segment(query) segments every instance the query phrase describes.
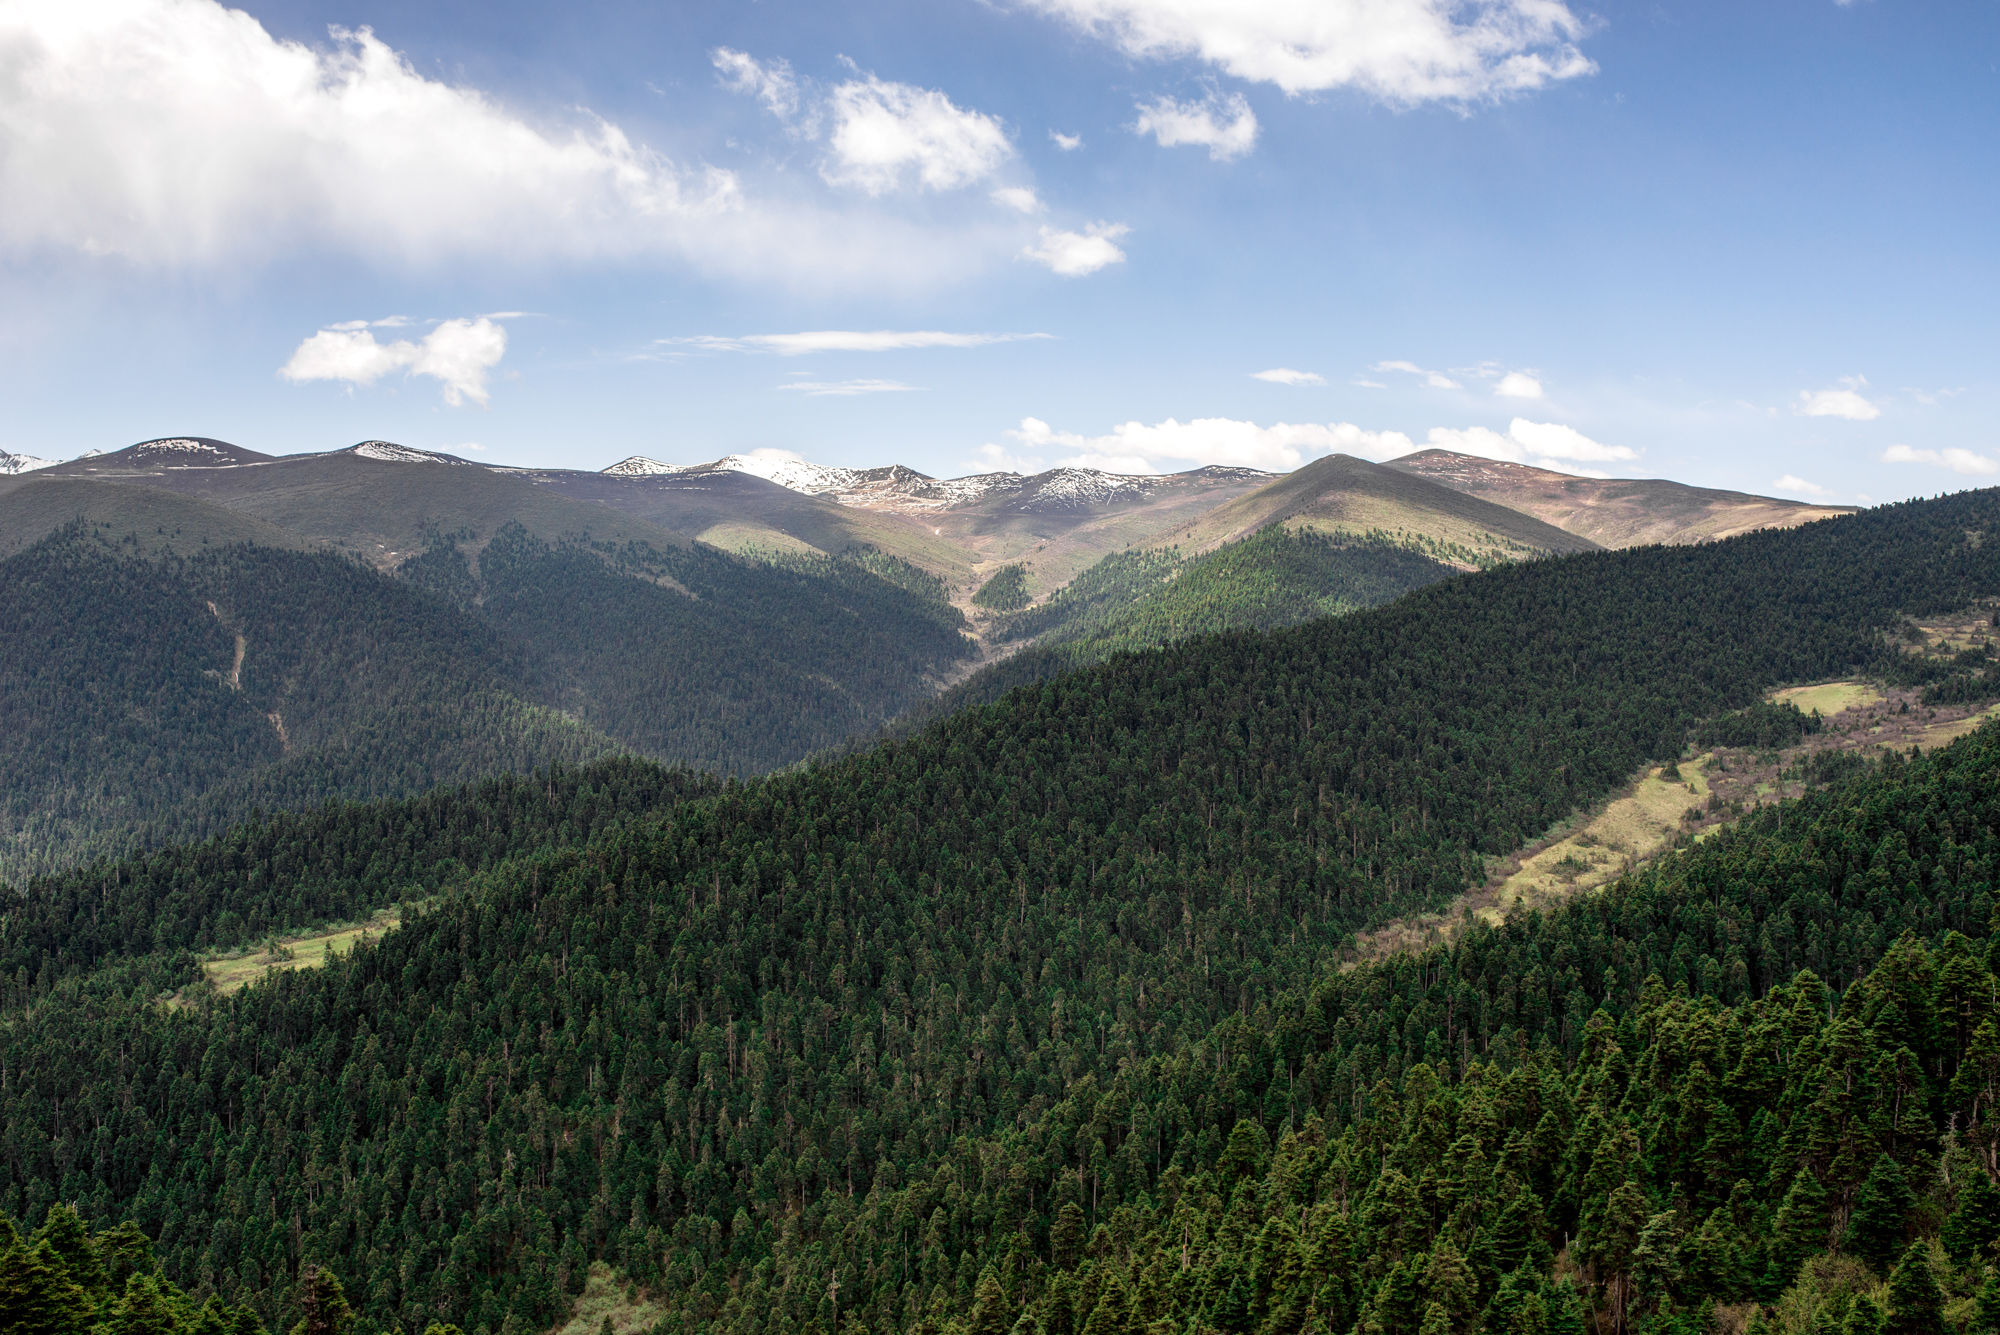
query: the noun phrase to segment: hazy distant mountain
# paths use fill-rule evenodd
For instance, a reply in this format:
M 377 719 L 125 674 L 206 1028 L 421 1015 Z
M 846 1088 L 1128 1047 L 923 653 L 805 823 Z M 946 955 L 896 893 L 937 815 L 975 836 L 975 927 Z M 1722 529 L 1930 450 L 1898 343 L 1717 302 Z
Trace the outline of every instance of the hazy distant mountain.
M 1517 510 L 1604 547 L 1617 548 L 1657 543 L 1680 544 L 1717 539 L 1764 528 L 1792 526 L 1852 512 L 1854 508 L 1789 501 L 1662 480 L 1593 479 L 1440 450 L 1427 450 L 1392 461 L 1390 467 Z

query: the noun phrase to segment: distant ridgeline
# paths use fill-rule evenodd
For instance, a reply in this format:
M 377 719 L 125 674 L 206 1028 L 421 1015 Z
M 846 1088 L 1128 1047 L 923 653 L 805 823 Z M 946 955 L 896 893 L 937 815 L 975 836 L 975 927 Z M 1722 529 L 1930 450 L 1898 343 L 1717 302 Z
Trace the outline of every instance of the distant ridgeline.
M 767 770 L 881 725 L 931 690 L 932 675 L 969 653 L 959 616 L 929 577 L 879 554 L 778 563 L 745 561 L 708 548 L 597 550 L 544 544 L 512 526 L 488 544 L 478 576 L 447 538 L 418 560 L 410 580 L 391 579 L 338 556 L 235 544 L 187 556 L 125 553 L 74 526 L 0 564 L 0 881 L 221 828 L 256 811 L 396 795 L 625 750 L 732 774 Z
M 1430 585 L 1388 606 L 1284 631 L 1213 634 L 1036 684 L 862 755 L 716 791 L 668 793 L 658 814 L 570 823 L 576 798 L 549 798 L 541 836 L 476 848 L 477 819 L 432 806 L 474 855 L 447 874 L 408 852 L 353 869 L 348 905 L 414 880 L 437 896 L 375 947 L 223 997 L 155 998 L 196 978 L 192 958 L 150 950 L 138 924 L 161 918 L 173 950 L 219 939 L 238 895 L 287 913 L 297 842 L 246 833 L 231 856 L 166 854 L 91 871 L 127 925 L 63 955 L 92 906 L 85 873 L 28 888 L 0 1040 L 0 1211 L 33 1220 L 58 1199 L 152 1235 L 167 1278 L 289 1324 L 314 1266 L 330 1268 L 369 1327 L 546 1330 L 602 1259 L 668 1307 L 667 1330 L 1119 1333 L 1158 1330 L 1454 1335 L 1697 1330 L 1706 1303 L 1767 1302 L 1782 1334 L 1932 1335 L 1967 1311 L 2000 1219 L 1990 1121 L 2000 1075 L 1987 937 L 2000 817 L 2000 739 L 1991 733 L 1833 785 L 1559 912 L 1468 935 L 1453 949 L 1337 973 L 1354 932 L 1449 900 L 1504 854 L 1771 687 L 1882 665 L 1892 623 L 2000 593 L 2000 496 L 1989 491 L 1694 548 L 1652 548 L 1516 566 Z

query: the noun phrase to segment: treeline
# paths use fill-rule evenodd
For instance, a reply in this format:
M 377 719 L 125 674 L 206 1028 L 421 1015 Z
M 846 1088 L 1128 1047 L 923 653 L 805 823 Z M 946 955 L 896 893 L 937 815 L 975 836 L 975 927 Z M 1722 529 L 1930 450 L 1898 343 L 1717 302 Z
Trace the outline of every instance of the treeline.
M 1985 875 L 1986 827 L 1939 802 L 1951 839 L 1935 857 L 1906 832 L 1910 866 L 1862 841 L 1837 882 L 1762 874 L 1762 852 L 1725 840 L 1701 856 L 1747 858 L 1743 896 L 1660 896 L 1688 926 L 1592 932 L 1587 915 L 1646 900 L 1612 895 L 1536 929 L 1473 936 L 1454 962 L 1494 951 L 1496 976 L 1430 958 L 1350 975 L 1384 991 L 1365 1008 L 1305 1006 L 1358 929 L 1445 900 L 1502 853 L 1682 745 L 1695 721 L 1749 703 L 1771 684 L 1839 675 L 1874 660 L 1894 613 L 1948 609 L 2000 590 L 2000 547 L 1967 540 L 2000 517 L 1993 495 L 1973 494 L 1719 544 L 1547 561 L 1439 583 L 1386 607 L 1283 632 L 1206 637 L 1026 689 L 866 755 L 687 801 L 660 822 L 501 861 L 354 958 L 173 1011 L 83 977 L 60 981 L 0 1031 L 0 1207 L 31 1217 L 59 1197 L 150 1231 L 176 1283 L 256 1294 L 315 1262 L 334 1267 L 371 1321 L 531 1327 L 558 1315 L 598 1256 L 672 1295 L 693 1327 L 895 1326 L 943 1301 L 973 1312 L 988 1265 L 1013 1316 L 1047 1296 L 1003 1261 L 1010 1236 L 1025 1268 L 1071 1203 L 1095 1229 L 1163 1192 L 1161 1175 L 1210 1173 L 1246 1117 L 1273 1139 L 1311 1114 L 1340 1127 L 1383 1073 L 1506 1058 L 1502 1031 L 1581 1057 L 1593 1009 L 1622 1007 L 1648 974 L 1717 985 L 1732 1006 L 1802 966 L 1843 981 L 1903 930 L 1980 932 L 1986 906 L 1935 884 Z M 1109 1090 L 1150 1071 L 1181 1091 L 1134 1124 Z M 868 1202 L 917 1192 L 881 1222 Z

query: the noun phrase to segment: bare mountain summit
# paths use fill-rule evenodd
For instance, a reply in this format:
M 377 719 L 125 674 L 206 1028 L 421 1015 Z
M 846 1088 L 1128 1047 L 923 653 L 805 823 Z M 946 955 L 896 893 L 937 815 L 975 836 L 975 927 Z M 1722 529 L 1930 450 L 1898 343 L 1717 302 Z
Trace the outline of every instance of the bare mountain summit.
M 1764 528 L 1787 527 L 1854 512 L 1851 507 L 1810 504 L 1660 480 L 1593 479 L 1441 450 L 1426 450 L 1389 462 L 1389 467 L 1510 508 L 1609 549 L 1656 544 L 1679 545 L 1728 537 Z

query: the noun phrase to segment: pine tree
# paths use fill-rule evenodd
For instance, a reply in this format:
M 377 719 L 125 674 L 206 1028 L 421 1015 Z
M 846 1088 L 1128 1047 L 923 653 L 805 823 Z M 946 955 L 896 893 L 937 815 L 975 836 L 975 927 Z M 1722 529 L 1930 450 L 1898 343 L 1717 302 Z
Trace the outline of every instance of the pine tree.
M 1799 1266 L 1806 1258 L 1825 1249 L 1828 1230 L 1827 1195 L 1824 1187 L 1810 1171 L 1800 1170 L 1783 1199 L 1774 1222 L 1768 1247 L 1764 1289 L 1772 1297 L 1789 1285 Z
M 995 1274 L 989 1269 L 982 1274 L 977 1288 L 972 1311 L 965 1326 L 965 1335 L 1007 1335 L 1013 1324 L 1002 1288 Z
M 149 1276 L 133 1275 L 128 1280 L 123 1294 L 113 1306 L 106 1320 L 98 1328 L 102 1335 L 180 1335 L 180 1324 L 166 1302 L 156 1282 Z
M 45 1239 L 30 1246 L 18 1243 L 0 1254 L 0 1330 L 10 1335 L 71 1335 L 88 1327 L 90 1314 L 89 1298 L 81 1287 L 71 1282 L 59 1256 Z
M 1884 1328 L 1885 1335 L 1942 1335 L 1942 1298 L 1925 1244 L 1917 1240 L 1906 1248 L 1890 1276 L 1887 1317 Z
M 1975 1166 L 1968 1170 L 1965 1183 L 1959 1190 L 1956 1205 L 1941 1231 L 1941 1240 L 1952 1259 L 1963 1264 L 1982 1252 L 2000 1237 L 2000 1190 L 1982 1168 Z
M 1882 1335 L 1885 1319 L 1882 1309 L 1869 1294 L 1863 1293 L 1855 1298 L 1848 1311 L 1842 1327 L 1842 1335 Z
M 342 1286 L 336 1276 L 323 1267 L 309 1266 L 301 1278 L 298 1300 L 303 1319 L 292 1329 L 291 1335 L 345 1335 L 354 1320 L 354 1315 L 348 1303 Z
M 1843 1241 L 1845 1248 L 1880 1272 L 1886 1271 L 1902 1249 L 1909 1216 L 1916 1203 L 1901 1167 L 1887 1153 L 1878 1157 L 1868 1176 L 1858 1191 Z

